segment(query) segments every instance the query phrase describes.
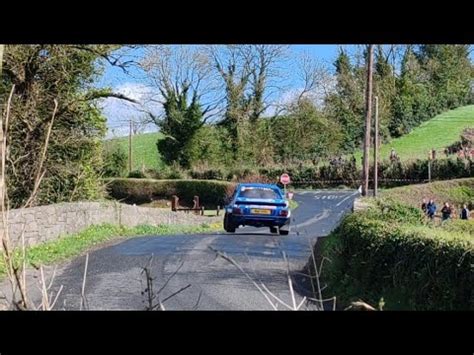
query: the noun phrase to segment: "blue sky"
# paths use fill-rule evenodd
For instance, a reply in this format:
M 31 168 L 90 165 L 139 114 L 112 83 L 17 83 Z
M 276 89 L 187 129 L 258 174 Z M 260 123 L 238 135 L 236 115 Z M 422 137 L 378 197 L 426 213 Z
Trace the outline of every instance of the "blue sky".
M 115 91 L 123 93 L 138 100 L 146 93 L 145 83 L 138 69 L 131 69 L 129 74 L 125 73 L 119 68 L 107 65 L 103 75 L 98 81 L 97 85 L 103 87 L 111 87 Z M 132 117 L 138 117 L 139 113 L 133 106 L 128 103 L 115 99 L 107 99 L 103 104 L 103 111 L 108 120 L 109 132 L 108 136 L 120 136 L 128 133 L 128 126 L 127 121 Z M 337 53 L 339 45 L 291 45 L 289 49 L 289 57 L 296 57 L 305 53 L 317 59 L 331 67 Z M 287 90 L 295 89 L 299 86 L 296 77 L 291 77 L 286 78 L 289 87 Z M 135 59 L 137 59 L 143 55 L 143 49 L 139 48 L 126 53 Z M 285 72 L 294 73 L 288 63 L 286 68 L 284 67 Z M 346 46 L 350 51 L 355 46 Z M 153 130 L 154 126 L 149 126 L 147 130 Z
M 123 93 L 130 97 L 137 99 L 138 101 L 149 93 L 150 88 L 146 87 L 146 83 L 138 69 L 131 69 L 128 75 L 119 68 L 108 65 L 105 70 L 103 75 L 98 81 L 98 86 L 103 87 L 111 87 L 114 91 Z M 121 100 L 115 99 L 106 99 L 103 104 L 103 112 L 108 120 L 109 132 L 108 137 L 124 135 L 128 133 L 128 120 L 139 116 L 140 114 L 132 105 Z M 332 64 L 337 56 L 339 45 L 289 45 L 289 56 L 295 58 L 305 53 L 311 57 L 333 68 Z M 292 90 L 297 90 L 300 84 L 298 81 L 296 71 L 292 70 L 291 63 L 289 62 L 283 68 L 287 74 L 285 92 L 278 93 L 282 98 L 290 95 Z M 127 55 L 137 60 L 143 55 L 143 48 L 139 48 L 127 52 Z M 356 45 L 346 45 L 345 47 L 351 54 L 356 50 Z M 157 129 L 153 126 L 148 126 L 146 130 L 152 130 Z M 471 53 L 471 60 L 474 60 L 474 53 Z
M 327 63 L 332 63 L 336 56 L 339 45 L 290 45 L 290 54 L 298 55 L 300 54 L 307 53 L 313 57 L 318 58 Z M 122 84 L 125 82 L 141 82 L 140 79 L 135 77 L 139 75 L 137 70 L 131 70 L 131 76 L 127 75 L 119 68 L 108 65 L 103 76 L 100 80 L 100 85 L 108 85 L 114 87 Z M 130 56 L 138 58 L 143 54 L 143 49 L 141 48 L 129 52 Z M 350 50 L 352 46 L 345 46 Z

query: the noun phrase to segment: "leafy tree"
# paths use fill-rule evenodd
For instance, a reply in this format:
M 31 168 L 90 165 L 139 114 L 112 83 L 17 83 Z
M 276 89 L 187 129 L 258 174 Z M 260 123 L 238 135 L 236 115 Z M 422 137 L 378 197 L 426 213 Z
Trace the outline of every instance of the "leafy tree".
M 190 163 L 193 167 L 199 165 L 199 166 L 218 167 L 228 165 L 232 160 L 232 155 L 228 133 L 224 128 L 214 125 L 203 125 L 196 133 L 193 137 L 187 149 L 187 154 L 189 154 L 189 159 Z
M 190 167 L 190 159 L 188 151 L 192 140 L 199 128 L 203 126 L 210 117 L 215 106 L 207 96 L 213 91 L 212 80 L 209 80 L 211 67 L 202 48 L 192 48 L 184 46 L 152 46 L 147 51 L 146 55 L 141 64 L 147 75 L 150 85 L 157 88 L 160 94 L 158 101 L 162 104 L 163 113 L 156 116 L 150 113 L 151 120 L 159 127 L 165 138 L 157 142 L 157 148 L 166 163 L 170 165 L 177 164 L 181 167 L 186 168 Z
M 159 127 L 165 138 L 158 141 L 157 145 L 158 149 L 162 156 L 164 161 L 168 164 L 178 163 L 181 167 L 190 168 L 190 162 L 189 149 L 191 149 L 191 142 L 197 131 L 203 124 L 202 120 L 203 114 L 196 95 L 193 96 L 189 105 L 187 103 L 188 90 L 185 86 L 181 92 L 177 94 L 172 91 L 166 93 L 164 108 L 165 113 Z
M 384 139 L 390 138 L 389 125 L 394 113 L 394 105 L 397 95 L 396 79 L 393 66 L 389 62 L 389 56 L 385 54 L 381 45 L 376 47 L 374 73 L 374 96 L 378 96 L 379 100 L 379 128 L 380 136 Z
M 364 117 L 364 91 L 363 76 L 364 70 L 360 68 L 354 68 L 351 63 L 348 55 L 342 48 L 334 64 L 336 71 L 336 85 L 335 92 L 329 94 L 326 99 L 326 113 L 331 121 L 338 122 L 343 134 L 342 148 L 347 151 L 352 151 L 357 148 L 361 141 L 364 133 L 363 117 Z
M 282 162 L 309 161 L 317 161 L 321 159 L 327 158 L 337 153 L 343 137 L 340 128 L 337 123 L 332 122 L 327 119 L 322 112 L 317 109 L 311 101 L 303 99 L 290 108 L 288 115 L 276 118 L 273 122 L 273 137 L 275 158 Z
M 455 108 L 466 104 L 469 100 L 470 90 L 472 78 L 472 66 L 469 56 L 469 45 L 421 45 L 418 52 L 418 57 L 432 84 L 432 93 L 436 98 L 436 107 L 439 112 L 445 110 Z
M 7 184 L 11 208 L 19 206 L 33 193 L 35 176 L 43 176 L 36 199 L 32 204 L 39 204 L 95 198 L 101 194 L 101 184 L 98 178 L 102 165 L 102 142 L 106 129 L 106 119 L 102 116 L 97 104 L 97 99 L 111 95 L 110 90 L 95 90 L 92 85 L 104 67 L 98 62 L 103 59 L 112 61 L 113 52 L 119 46 L 101 45 L 10 45 L 5 48 L 2 76 L 0 82 L 0 100 L 4 106 L 13 85 L 14 89 L 11 104 L 11 112 L 7 138 L 8 147 L 7 158 Z M 55 106 L 55 99 L 58 104 L 52 127 L 45 163 L 42 168 L 38 166 Z

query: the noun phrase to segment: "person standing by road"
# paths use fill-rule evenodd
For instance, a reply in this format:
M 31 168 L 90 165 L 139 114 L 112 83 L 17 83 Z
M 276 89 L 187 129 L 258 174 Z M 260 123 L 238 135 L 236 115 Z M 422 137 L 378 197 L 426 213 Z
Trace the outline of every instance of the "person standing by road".
M 429 203 L 427 205 L 427 214 L 429 218 L 433 220 L 436 212 L 437 207 L 433 199 L 430 199 Z
M 461 211 L 460 218 L 463 220 L 468 220 L 470 216 L 470 211 L 468 209 L 466 203 L 465 205 L 464 203 L 463 208 Z
M 391 150 L 389 158 L 391 162 L 395 162 L 397 159 L 397 155 L 394 148 L 391 148 Z
M 427 212 L 427 205 L 426 200 L 424 197 L 422 200 L 421 208 L 424 214 L 428 213 Z
M 442 209 L 441 208 L 442 218 L 442 222 L 444 222 L 451 218 L 452 213 L 452 209 L 449 204 L 450 203 L 446 202 L 445 203 Z

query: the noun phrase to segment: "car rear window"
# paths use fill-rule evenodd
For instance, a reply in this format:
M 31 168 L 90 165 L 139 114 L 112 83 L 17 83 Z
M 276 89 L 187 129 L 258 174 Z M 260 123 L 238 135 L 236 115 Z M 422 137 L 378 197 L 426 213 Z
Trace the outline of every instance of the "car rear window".
M 265 199 L 279 199 L 281 198 L 280 194 L 276 191 L 270 188 L 248 187 L 242 187 L 240 191 L 239 196 L 246 198 Z

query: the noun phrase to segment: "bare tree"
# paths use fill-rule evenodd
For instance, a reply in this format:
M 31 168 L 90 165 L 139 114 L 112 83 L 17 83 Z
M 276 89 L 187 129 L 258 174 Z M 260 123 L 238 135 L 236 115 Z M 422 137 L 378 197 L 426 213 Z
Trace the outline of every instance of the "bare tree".
M 180 45 L 180 46 L 159 45 L 146 48 L 145 55 L 140 64 L 145 73 L 145 78 L 148 82 L 150 86 L 157 89 L 157 94 L 147 100 L 150 102 L 165 105 L 170 98 L 190 95 L 192 99 L 197 101 L 201 104 L 203 116 L 203 124 L 216 114 L 217 102 L 214 94 L 216 89 L 215 82 L 212 81 L 210 60 L 203 47 L 189 46 Z M 160 125 L 162 117 L 145 110 L 143 111 L 147 112 L 151 122 Z
M 312 101 L 320 101 L 326 97 L 334 88 L 334 79 L 327 65 L 311 57 L 307 54 L 303 54 L 298 61 L 297 69 L 298 77 L 302 84 L 301 89 L 297 98 L 297 102 L 299 102 L 304 98 L 308 97 L 312 99 Z
M 286 46 L 263 45 L 229 45 L 225 46 L 208 46 L 207 50 L 213 66 L 215 74 L 221 83 L 220 90 L 222 94 L 220 102 L 222 118 L 219 124 L 226 128 L 230 136 L 233 154 L 235 159 L 244 140 L 244 133 L 250 129 L 271 105 L 271 98 L 280 87 L 278 80 L 282 70 L 277 66 L 284 57 L 286 50 Z
M 147 128 L 150 124 L 149 118 L 148 115 L 141 115 L 136 117 L 132 118 L 133 125 L 132 127 L 132 131 L 133 135 L 144 133 Z
M 251 70 L 251 94 L 250 101 L 251 105 L 250 110 L 250 121 L 253 122 L 257 121 L 265 111 L 269 108 L 272 96 L 281 89 L 278 80 L 281 76 L 281 69 L 279 65 L 284 59 L 288 47 L 280 45 L 253 45 L 251 47 L 254 53 L 253 57 L 254 61 Z

